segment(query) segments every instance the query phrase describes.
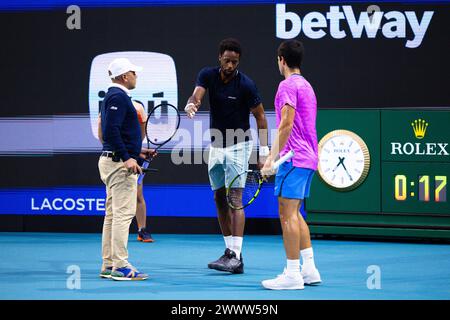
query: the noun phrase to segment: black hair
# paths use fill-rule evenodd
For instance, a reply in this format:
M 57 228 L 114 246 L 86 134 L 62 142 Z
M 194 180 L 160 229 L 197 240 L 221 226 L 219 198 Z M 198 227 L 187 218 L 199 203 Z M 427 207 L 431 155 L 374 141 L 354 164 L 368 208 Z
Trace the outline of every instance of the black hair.
M 238 53 L 241 57 L 242 55 L 242 49 L 240 44 L 239 41 L 233 38 L 229 38 L 222 40 L 219 44 L 219 54 L 221 55 L 226 51 L 232 51 Z
M 300 68 L 303 59 L 304 51 L 304 47 L 301 41 L 295 40 L 288 40 L 281 43 L 278 49 L 277 53 L 279 57 L 283 57 L 286 62 L 287 66 L 292 69 L 295 68 Z

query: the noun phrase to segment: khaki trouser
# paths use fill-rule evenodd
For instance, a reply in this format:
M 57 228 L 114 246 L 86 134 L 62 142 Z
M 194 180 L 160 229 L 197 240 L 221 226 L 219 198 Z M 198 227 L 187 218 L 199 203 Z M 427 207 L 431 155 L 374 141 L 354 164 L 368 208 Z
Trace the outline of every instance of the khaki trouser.
M 100 157 L 98 164 L 101 179 L 106 186 L 107 197 L 106 200 L 106 209 L 103 227 L 102 240 L 102 255 L 103 261 L 102 270 L 107 267 L 122 268 L 130 265 L 128 262 L 128 252 L 127 248 L 129 233 L 129 227 L 136 212 L 137 190 L 137 181 L 138 175 L 134 174 L 130 174 L 124 166 L 122 161 L 118 162 L 113 162 L 111 158 L 104 157 Z

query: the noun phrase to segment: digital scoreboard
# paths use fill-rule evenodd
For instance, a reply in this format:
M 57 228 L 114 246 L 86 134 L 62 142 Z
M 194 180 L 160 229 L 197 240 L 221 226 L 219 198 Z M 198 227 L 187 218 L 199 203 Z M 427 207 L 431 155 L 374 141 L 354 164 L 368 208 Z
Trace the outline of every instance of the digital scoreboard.
M 430 175 L 418 175 L 417 192 L 411 191 L 410 194 L 411 197 L 415 198 L 415 194 L 419 201 L 430 202 Z M 447 176 L 434 176 L 434 183 L 432 183 L 431 188 L 434 186 L 434 202 L 446 202 L 447 199 L 446 194 Z M 395 200 L 402 201 L 407 200 L 409 192 L 408 191 L 408 178 L 404 175 L 395 175 Z M 414 179 L 410 179 L 410 184 L 413 191 L 415 184 Z
M 448 183 L 450 176 L 450 132 L 449 128 L 450 120 L 450 111 L 383 111 L 381 118 L 382 155 L 383 207 L 384 212 L 418 213 L 450 215 L 450 204 L 448 200 Z

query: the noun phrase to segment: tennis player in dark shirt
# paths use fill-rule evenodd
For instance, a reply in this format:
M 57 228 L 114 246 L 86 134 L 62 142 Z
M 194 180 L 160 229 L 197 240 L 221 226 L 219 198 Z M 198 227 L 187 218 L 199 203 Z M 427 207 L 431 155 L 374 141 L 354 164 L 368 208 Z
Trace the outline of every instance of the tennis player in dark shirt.
M 219 67 L 205 67 L 199 72 L 193 94 L 189 97 L 185 110 L 189 118 L 193 118 L 198 110 L 207 91 L 209 92 L 210 114 L 211 144 L 208 165 L 209 180 L 213 191 L 219 222 L 226 246 L 225 253 L 217 260 L 208 264 L 208 268 L 235 273 L 244 273 L 244 266 L 242 256 L 242 249 L 245 221 L 245 215 L 243 210 L 236 210 L 229 207 L 226 198 L 226 188 L 234 177 L 243 171 L 248 169 L 248 163 L 253 147 L 250 129 L 250 112 L 255 117 L 257 125 L 260 144 L 259 151 L 259 163 L 261 167 L 270 151 L 267 145 L 267 123 L 261 99 L 255 84 L 248 76 L 238 70 L 242 51 L 240 43 L 235 39 L 229 38 L 221 41 L 219 45 Z M 232 192 L 241 192 L 241 189 L 232 189 Z

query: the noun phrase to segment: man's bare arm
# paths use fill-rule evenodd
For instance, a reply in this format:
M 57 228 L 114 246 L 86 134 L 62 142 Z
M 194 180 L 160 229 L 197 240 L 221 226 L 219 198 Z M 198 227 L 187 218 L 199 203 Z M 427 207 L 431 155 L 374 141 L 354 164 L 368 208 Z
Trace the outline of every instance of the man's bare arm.
M 189 118 L 193 118 L 198 110 L 201 104 L 203 98 L 206 92 L 206 89 L 200 86 L 196 86 L 193 92 L 193 93 L 188 99 L 185 109 L 186 113 Z
M 258 160 L 260 168 L 264 165 L 266 159 L 269 154 L 268 139 L 268 128 L 267 121 L 262 103 L 250 110 L 255 118 L 257 125 L 258 130 L 259 146 L 259 158 Z

